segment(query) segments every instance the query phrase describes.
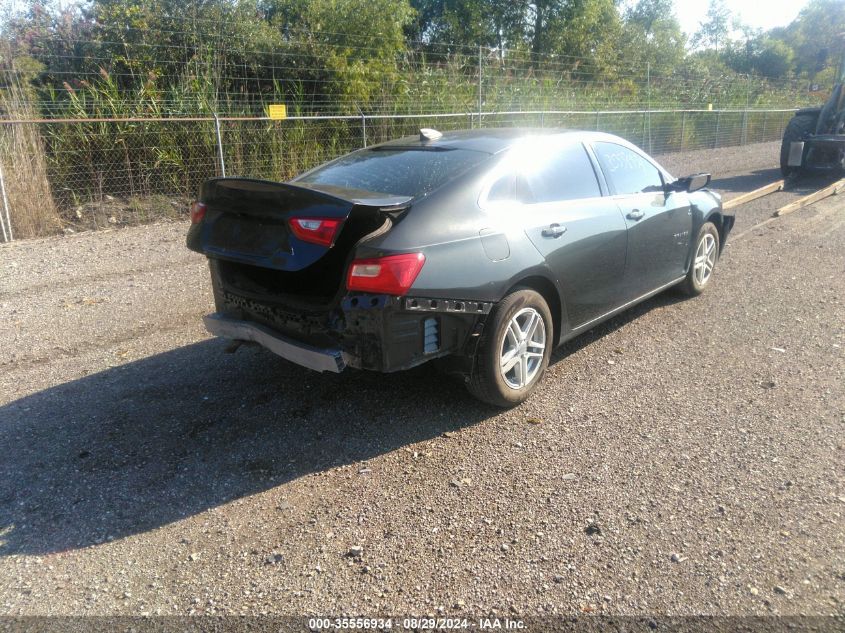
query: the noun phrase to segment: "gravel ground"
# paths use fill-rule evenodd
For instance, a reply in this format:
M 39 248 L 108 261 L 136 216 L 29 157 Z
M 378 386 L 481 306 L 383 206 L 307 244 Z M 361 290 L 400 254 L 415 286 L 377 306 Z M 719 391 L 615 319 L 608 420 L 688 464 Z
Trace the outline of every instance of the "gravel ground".
M 207 338 L 199 318 L 213 307 L 204 260 L 183 248 L 184 224 L 165 224 L 15 243 L 0 247 L 0 592 L 0 614 L 491 614 L 845 614 L 845 259 L 845 203 L 836 197 L 772 222 L 771 212 L 800 194 L 786 191 L 743 206 L 711 289 L 694 301 L 663 294 L 562 347 L 533 399 L 509 412 L 486 407 L 426 366 L 393 376 L 351 371 L 338 376 L 307 373 L 257 348 L 224 354 L 225 343 Z M 777 179 L 775 144 L 666 156 L 663 162 L 676 174 L 709 169 L 728 197 Z

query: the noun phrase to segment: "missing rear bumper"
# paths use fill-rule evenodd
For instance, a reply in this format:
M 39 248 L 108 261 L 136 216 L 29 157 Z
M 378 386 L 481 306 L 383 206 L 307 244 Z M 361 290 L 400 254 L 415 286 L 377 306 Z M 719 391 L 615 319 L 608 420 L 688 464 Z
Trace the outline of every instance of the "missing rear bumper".
M 348 359 L 341 349 L 322 349 L 289 339 L 279 334 L 268 327 L 252 322 L 232 318 L 216 313 L 204 317 L 204 323 L 208 331 L 214 335 L 239 341 L 251 341 L 294 363 L 316 371 L 339 373 L 348 365 Z

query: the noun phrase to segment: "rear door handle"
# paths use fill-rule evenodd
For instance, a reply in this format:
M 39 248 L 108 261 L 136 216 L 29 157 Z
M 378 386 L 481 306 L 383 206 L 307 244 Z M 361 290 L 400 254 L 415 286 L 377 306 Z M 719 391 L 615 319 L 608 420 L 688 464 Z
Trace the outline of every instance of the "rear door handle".
M 638 220 L 642 219 L 645 215 L 645 214 L 642 210 L 634 209 L 628 213 L 627 215 L 627 219 Z
M 566 227 L 556 223 L 553 223 L 548 227 L 542 230 L 542 235 L 546 237 L 550 237 L 555 238 L 559 237 L 567 230 Z

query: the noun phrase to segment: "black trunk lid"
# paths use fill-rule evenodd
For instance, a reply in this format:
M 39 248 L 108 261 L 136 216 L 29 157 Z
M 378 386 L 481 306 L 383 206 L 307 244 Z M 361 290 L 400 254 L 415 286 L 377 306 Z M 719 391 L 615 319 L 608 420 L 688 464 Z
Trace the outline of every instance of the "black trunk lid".
M 381 222 L 380 216 L 385 213 L 395 213 L 407 208 L 412 198 L 323 186 L 319 189 L 284 183 L 242 178 L 220 178 L 207 181 L 203 186 L 200 199 L 207 206 L 204 220 L 191 228 L 187 246 L 210 257 L 281 271 L 298 272 L 312 266 L 334 248 L 348 248 L 368 231 L 356 236 L 350 235 L 357 227 L 368 228 Z M 290 218 L 328 218 L 341 220 L 344 224 L 333 246 L 315 244 L 298 238 L 290 229 Z

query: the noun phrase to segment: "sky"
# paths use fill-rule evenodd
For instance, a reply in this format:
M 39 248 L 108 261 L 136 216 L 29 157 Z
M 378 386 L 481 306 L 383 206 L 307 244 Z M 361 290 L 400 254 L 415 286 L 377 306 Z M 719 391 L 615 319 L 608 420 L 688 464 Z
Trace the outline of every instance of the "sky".
M 779 26 L 785 26 L 793 20 L 806 3 L 806 0 L 730 0 L 726 3 L 734 15 L 738 15 L 743 23 L 766 30 Z M 690 35 L 697 31 L 700 22 L 704 20 L 708 6 L 708 0 L 675 0 L 675 11 L 684 32 Z

